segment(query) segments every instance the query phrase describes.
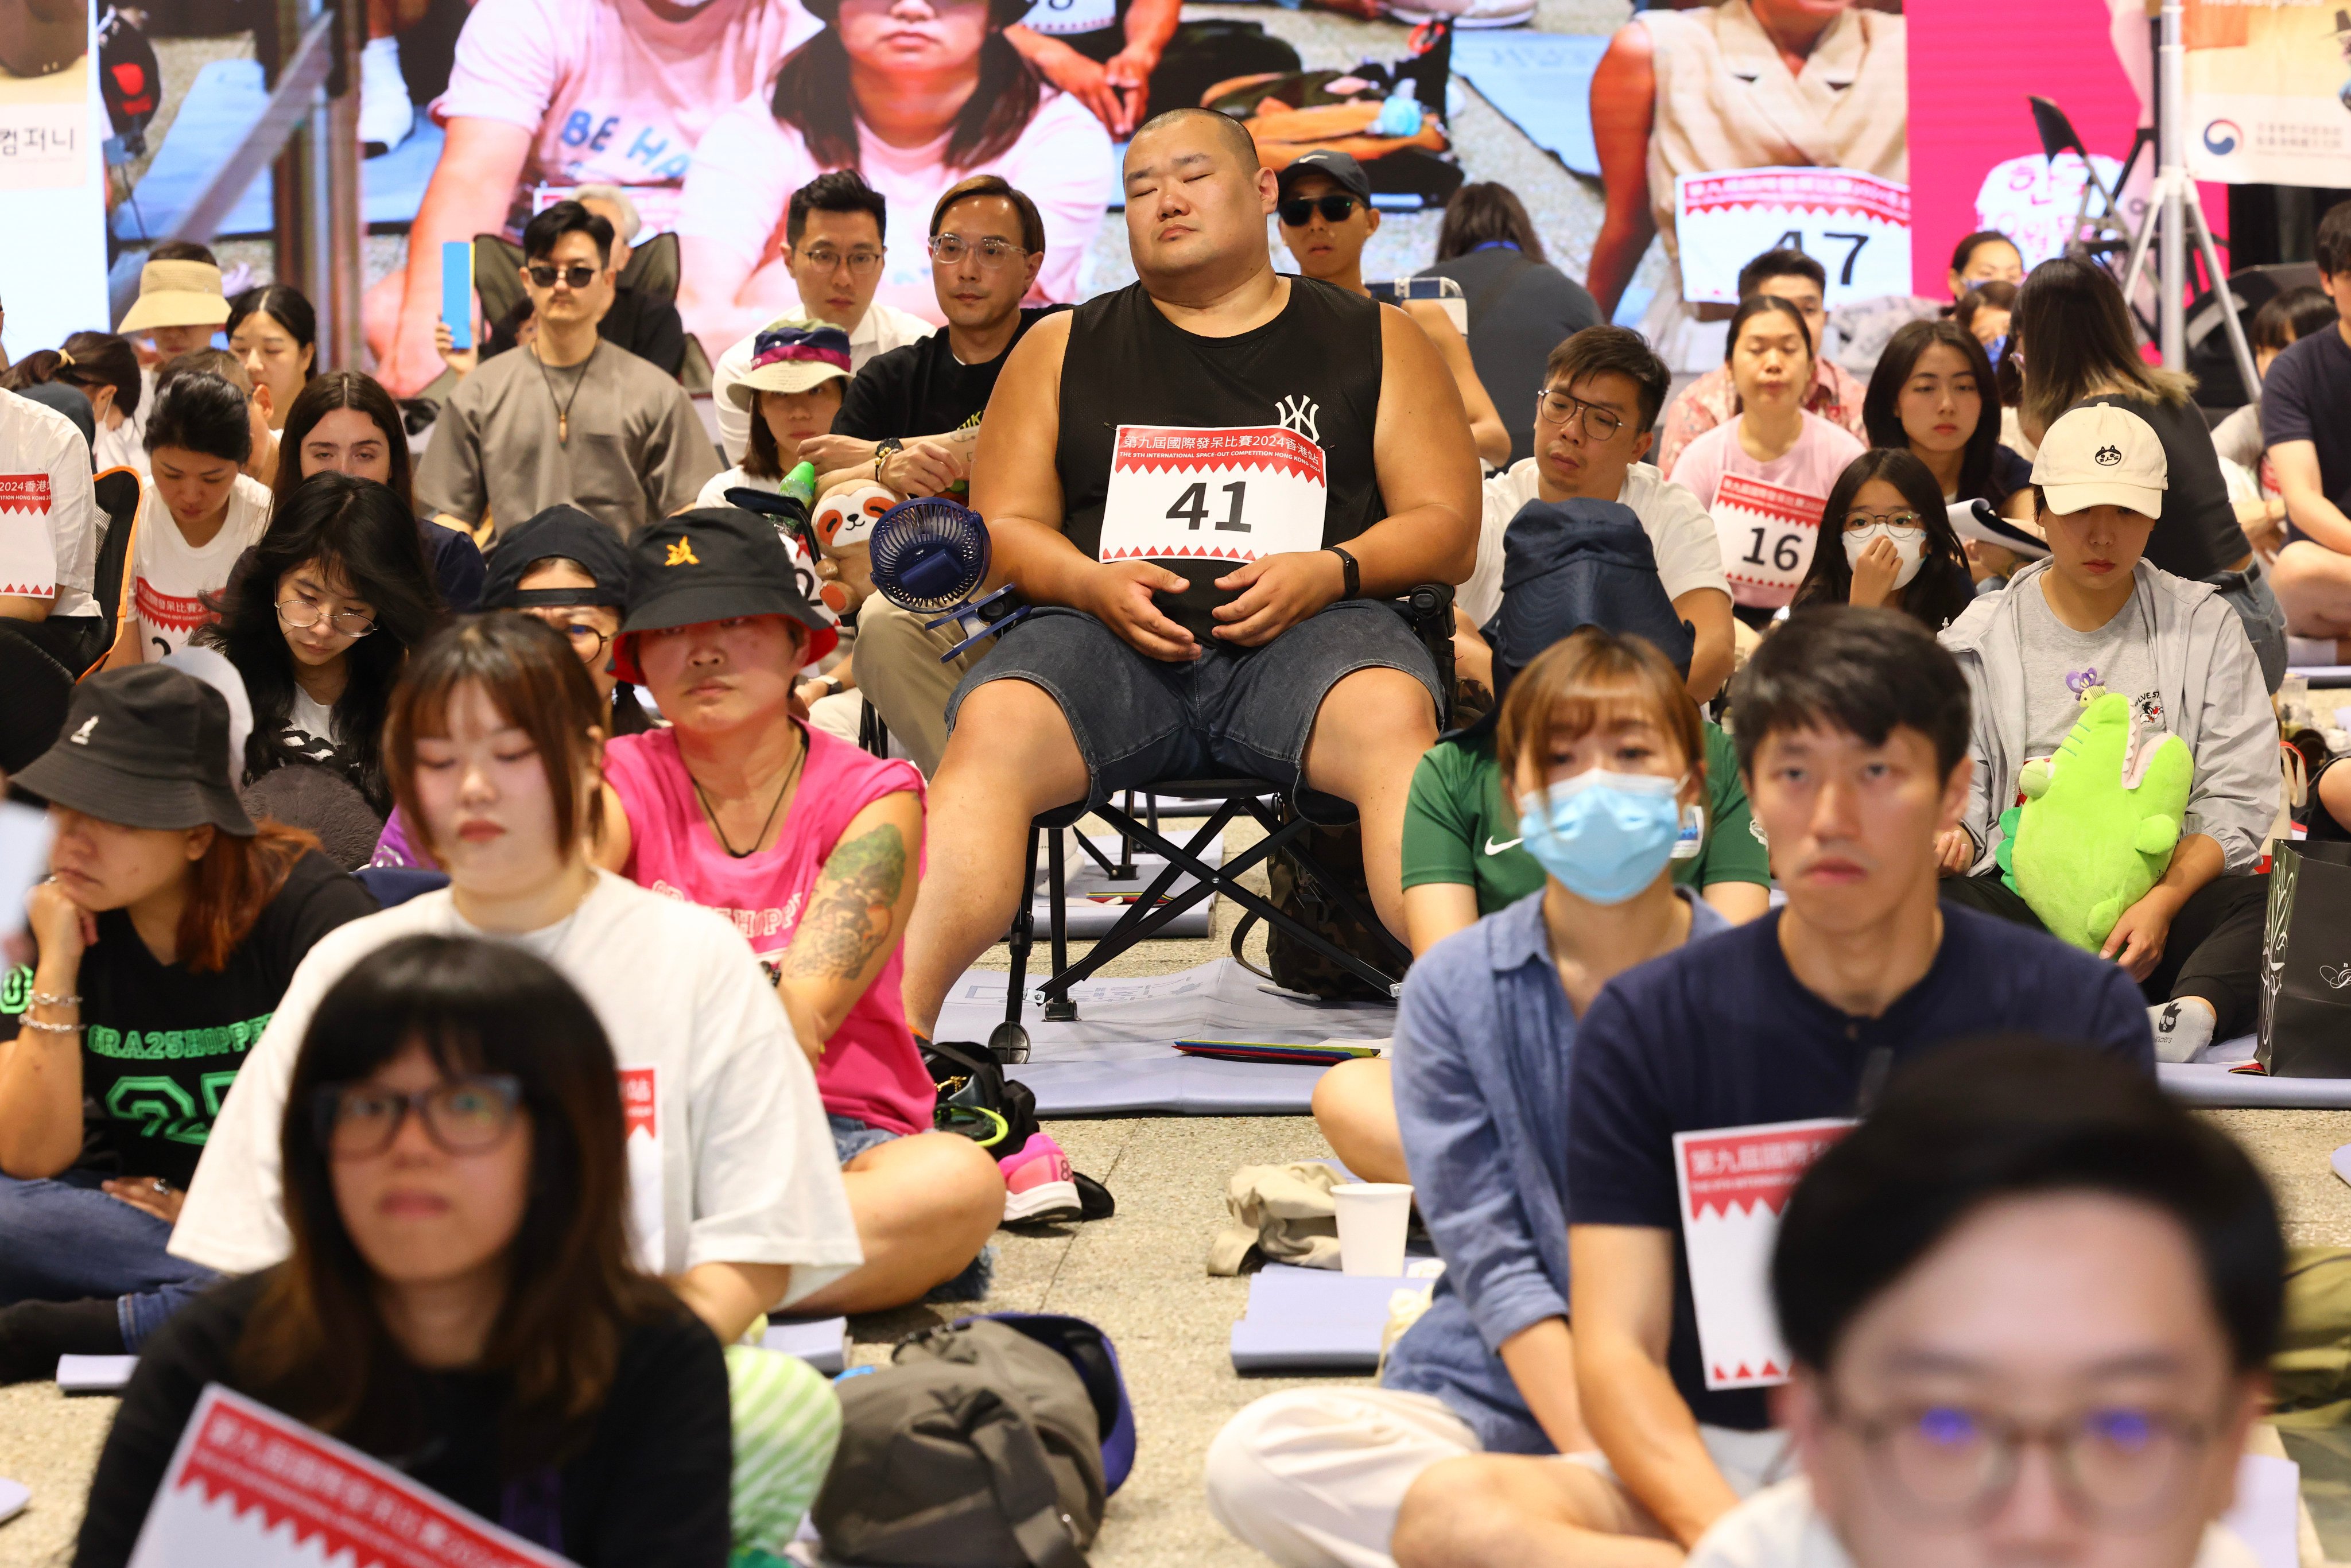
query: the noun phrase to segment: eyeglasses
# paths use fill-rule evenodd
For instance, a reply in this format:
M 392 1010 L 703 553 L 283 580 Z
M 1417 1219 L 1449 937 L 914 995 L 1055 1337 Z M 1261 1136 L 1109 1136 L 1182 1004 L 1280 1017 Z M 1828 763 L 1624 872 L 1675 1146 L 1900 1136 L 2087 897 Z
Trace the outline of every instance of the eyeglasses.
M 1564 427 L 1581 413 L 1583 433 L 1591 439 L 1603 443 L 1612 439 L 1623 429 L 1624 419 L 1613 412 L 1562 392 L 1546 391 L 1538 394 L 1537 422 Z
M 956 266 L 976 250 L 981 267 L 989 269 L 998 269 L 1028 254 L 1026 248 L 998 236 L 986 236 L 975 243 L 948 232 L 935 236 L 929 241 L 929 253 L 936 265 Z
M 2058 1488 L 2071 1510 L 2086 1522 L 2120 1526 L 2150 1523 L 2184 1504 L 2187 1473 L 2210 1438 L 2210 1425 L 2167 1413 L 2126 1407 L 2092 1409 L 2056 1422 L 2032 1425 L 1952 1405 L 1931 1404 L 1862 1420 L 1830 1411 L 1831 1418 L 1857 1435 L 1891 1494 L 1907 1505 L 1922 1521 L 1950 1525 L 1980 1523 L 2000 1509 L 2016 1482 L 2024 1448 L 2046 1447 Z
M 511 1075 L 489 1074 L 453 1078 L 421 1092 L 404 1092 L 360 1085 L 329 1085 L 319 1089 L 315 1103 L 319 1134 L 332 1159 L 372 1158 L 390 1148 L 406 1117 L 414 1113 L 433 1142 L 444 1153 L 458 1155 L 486 1152 L 502 1143 L 515 1124 L 521 1096 L 520 1082 Z
M 553 615 L 538 612 L 526 612 L 565 636 L 577 654 L 584 660 L 590 659 L 601 651 L 610 639 L 601 629 L 590 623 L 556 620 Z
M 808 263 L 822 272 L 836 272 L 845 262 L 852 276 L 862 277 L 871 275 L 879 268 L 883 258 L 882 251 L 862 248 L 843 253 L 830 246 L 820 246 L 800 253 Z
M 1327 224 L 1338 224 L 1346 221 L 1360 203 L 1360 199 L 1351 194 L 1332 193 L 1315 198 L 1297 198 L 1280 203 L 1279 209 L 1280 221 L 1289 227 L 1304 227 L 1318 212 Z
M 548 264 L 531 264 L 525 268 L 532 284 L 540 288 L 551 288 L 559 278 L 574 290 L 586 288 L 599 275 L 599 268 L 584 264 L 573 264 L 563 269 Z
M 1904 510 L 1883 514 L 1854 511 L 1847 514 L 1843 526 L 1847 532 L 1882 526 L 1896 536 L 1908 537 L 1923 533 L 1925 526 L 1919 515 L 1914 511 Z
M 298 595 L 278 602 L 276 608 L 280 620 L 287 625 L 299 629 L 307 629 L 317 624 L 325 613 L 322 608 L 314 602 Z M 375 628 L 371 616 L 353 611 L 339 612 L 328 619 L 334 632 L 356 639 L 368 635 Z

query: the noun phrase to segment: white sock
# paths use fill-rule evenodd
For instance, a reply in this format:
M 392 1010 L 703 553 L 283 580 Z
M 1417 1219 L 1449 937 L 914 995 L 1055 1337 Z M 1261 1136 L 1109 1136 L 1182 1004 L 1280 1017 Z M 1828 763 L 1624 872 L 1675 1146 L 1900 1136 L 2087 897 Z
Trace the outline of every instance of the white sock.
M 2329 667 L 2337 664 L 2338 647 L 2335 638 L 2288 636 L 2287 641 L 2289 667 Z
M 2157 1059 L 2163 1062 L 2181 1063 L 2189 1061 L 2211 1042 L 2217 1023 L 2217 1014 L 2209 1000 L 2189 996 L 2147 1009 Z

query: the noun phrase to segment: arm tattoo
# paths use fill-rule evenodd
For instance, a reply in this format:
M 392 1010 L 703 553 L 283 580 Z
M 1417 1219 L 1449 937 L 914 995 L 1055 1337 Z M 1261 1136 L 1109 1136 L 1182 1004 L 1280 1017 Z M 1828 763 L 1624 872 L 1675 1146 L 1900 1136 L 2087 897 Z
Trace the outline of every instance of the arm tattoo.
M 906 849 L 898 827 L 887 823 L 837 845 L 820 873 L 810 906 L 787 952 L 780 974 L 785 977 L 851 980 L 893 936 L 894 906 L 903 890 L 906 870 Z

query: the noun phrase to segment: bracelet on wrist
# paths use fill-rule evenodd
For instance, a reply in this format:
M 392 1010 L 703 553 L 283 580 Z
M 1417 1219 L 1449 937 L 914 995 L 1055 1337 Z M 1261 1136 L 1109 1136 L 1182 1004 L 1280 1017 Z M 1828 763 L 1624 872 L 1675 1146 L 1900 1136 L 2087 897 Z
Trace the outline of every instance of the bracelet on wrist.
M 78 1006 L 84 999 L 78 995 L 57 995 L 35 989 L 31 993 L 30 1000 L 36 1005 L 66 1006 Z
M 19 1016 L 18 1026 L 22 1029 L 54 1034 L 70 1034 L 81 1032 L 82 1025 L 78 1020 L 67 1023 L 49 1022 L 33 1018 L 28 1014 Z

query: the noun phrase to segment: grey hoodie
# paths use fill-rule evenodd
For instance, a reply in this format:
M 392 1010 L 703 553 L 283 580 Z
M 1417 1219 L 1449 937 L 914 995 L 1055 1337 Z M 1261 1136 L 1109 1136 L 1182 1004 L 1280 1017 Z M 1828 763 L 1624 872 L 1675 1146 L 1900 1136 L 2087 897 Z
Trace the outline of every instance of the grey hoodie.
M 2281 789 L 2277 724 L 2255 655 L 2238 616 L 2212 587 L 2170 575 L 2142 560 L 2136 566 L 2133 597 L 2118 613 L 2146 627 L 2169 727 L 2190 747 L 2195 769 L 2182 833 L 2203 833 L 2220 844 L 2228 873 L 2250 872 L 2280 810 Z M 1980 598 L 1939 636 L 1969 679 L 1973 711 L 1970 750 L 1974 765 L 1965 824 L 1980 850 L 1976 871 L 1989 868 L 2001 836 L 1995 820 L 2015 799 L 2029 737 L 2021 732 L 2026 700 L 2018 596 L 2042 591 L 2038 579 L 2052 567 L 2044 560 L 2019 570 L 2001 592 Z

